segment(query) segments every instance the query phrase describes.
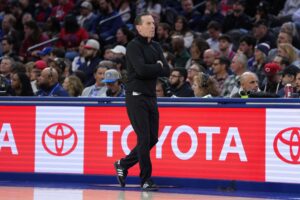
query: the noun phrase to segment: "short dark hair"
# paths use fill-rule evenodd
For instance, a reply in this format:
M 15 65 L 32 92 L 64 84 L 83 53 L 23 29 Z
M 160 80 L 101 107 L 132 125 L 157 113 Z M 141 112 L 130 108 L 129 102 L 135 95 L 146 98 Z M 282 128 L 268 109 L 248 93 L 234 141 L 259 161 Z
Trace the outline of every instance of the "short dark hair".
M 228 70 L 231 63 L 230 59 L 224 56 L 222 56 L 220 57 L 215 59 L 219 59 L 220 64 L 224 64 L 226 66 L 226 70 Z
M 144 12 L 136 16 L 135 21 L 134 19 L 134 24 L 137 25 L 141 25 L 142 23 L 142 19 L 140 19 L 144 16 L 152 15 L 148 12 Z
M 241 37 L 239 41 L 239 43 L 244 42 L 248 44 L 249 46 L 253 46 L 253 48 L 254 48 L 256 44 L 256 40 L 253 36 L 249 35 L 245 35 Z
M 207 25 L 207 29 L 213 29 L 219 31 L 221 31 L 222 27 L 220 23 L 216 21 L 212 21 L 208 23 L 210 24 Z
M 178 71 L 180 75 L 184 77 L 184 80 L 188 79 L 187 78 L 187 70 L 185 68 L 181 67 L 176 67 L 172 69 L 171 72 L 176 71 Z

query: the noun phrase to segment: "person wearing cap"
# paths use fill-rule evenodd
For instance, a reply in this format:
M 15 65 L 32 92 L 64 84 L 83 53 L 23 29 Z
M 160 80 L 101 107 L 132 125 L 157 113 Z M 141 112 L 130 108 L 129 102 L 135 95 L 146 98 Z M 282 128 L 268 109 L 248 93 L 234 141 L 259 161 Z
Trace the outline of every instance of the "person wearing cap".
M 152 166 L 150 156 L 150 151 L 158 141 L 159 116 L 157 103 L 156 90 L 156 81 L 159 76 L 169 76 L 170 69 L 159 44 L 152 40 L 155 34 L 155 26 L 153 17 L 148 13 L 144 13 L 137 16 L 135 20 L 135 26 L 138 33 L 136 38 L 131 41 L 127 46 L 126 56 L 127 66 L 126 99 L 125 98 L 128 117 L 137 136 L 137 144 L 128 155 L 114 163 L 117 179 L 121 187 L 125 187 L 127 174 L 129 169 L 136 164 L 139 163 L 140 169 L 141 189 L 144 191 L 154 191 L 158 189 L 151 178 L 152 176 Z
M 103 81 L 105 72 L 108 70 L 108 66 L 106 65 L 99 64 L 95 69 L 94 72 L 95 84 L 91 86 L 84 88 L 83 92 L 82 92 L 81 96 L 90 97 L 106 97 L 107 86 L 101 81 Z
M 120 45 L 116 45 L 115 47 L 110 50 L 113 54 L 113 59 L 118 58 L 124 58 L 126 54 L 126 48 L 124 46 Z
M 264 66 L 267 62 L 268 53 L 270 49 L 270 46 L 266 43 L 261 43 L 255 46 L 254 57 L 254 61 L 253 66 L 247 68 L 251 71 L 257 74 L 258 78 L 259 78 L 259 82 L 262 83 L 265 78 L 264 67 Z M 259 86 L 262 87 L 262 85 Z
M 121 81 L 121 76 L 119 72 L 116 70 L 114 69 L 110 69 L 106 71 L 104 75 L 104 80 L 102 80 L 103 84 L 104 82 L 107 88 L 106 95 L 108 97 L 125 97 L 125 90 L 123 85 Z
M 78 70 L 82 71 L 85 73 L 87 78 L 84 84 L 85 87 L 93 85 L 95 82 L 94 75 L 94 71 L 97 66 L 101 60 L 99 56 L 98 57 L 99 53 L 100 45 L 98 41 L 94 39 L 88 39 L 84 46 L 84 56 L 85 60 L 78 68 Z
M 281 73 L 282 69 L 281 66 L 276 63 L 271 62 L 264 65 L 264 73 L 266 74 L 266 78 L 264 80 L 262 85 L 263 85 L 262 89 L 265 93 L 266 92 L 273 94 L 277 94 L 280 89 L 282 88 L 281 81 L 282 77 L 280 71 Z
M 262 43 L 268 43 L 271 49 L 276 47 L 276 38 L 274 34 L 270 31 L 267 22 L 264 20 L 262 19 L 258 21 L 254 24 L 253 31 L 253 35 L 256 39 L 256 42 L 257 44 Z
M 233 7 L 233 11 L 231 14 L 227 14 L 224 19 L 223 26 L 222 31 L 223 29 L 223 33 L 225 33 L 231 30 L 236 29 L 244 29 L 248 31 L 252 28 L 251 21 L 251 17 L 244 13 L 246 0 L 234 0 Z
M 50 59 L 53 48 L 51 47 L 46 47 L 44 48 L 40 51 L 37 52 L 37 54 L 40 58 L 46 62 L 48 62 L 49 58 Z
M 38 91 L 38 87 L 37 82 L 38 77 L 41 75 L 41 71 L 47 67 L 47 63 L 43 60 L 39 60 L 34 62 L 33 61 L 33 66 L 31 70 L 29 75 L 31 83 L 31 86 L 33 90 L 33 91 L 35 95 Z M 28 66 L 30 64 L 29 62 Z
M 58 73 L 56 69 L 51 67 L 46 67 L 46 68 L 42 70 L 41 74 L 38 78 L 37 80 L 37 84 L 39 89 L 36 95 L 39 96 L 65 96 L 63 97 L 69 96 L 68 92 L 65 90 L 59 82 L 58 79 Z
M 93 13 L 93 8 L 92 4 L 88 1 L 83 1 L 80 5 L 80 15 L 78 16 L 77 17 L 78 24 L 82 27 L 88 32 L 91 32 L 93 27 L 93 23 L 94 23 L 97 17 L 96 14 Z

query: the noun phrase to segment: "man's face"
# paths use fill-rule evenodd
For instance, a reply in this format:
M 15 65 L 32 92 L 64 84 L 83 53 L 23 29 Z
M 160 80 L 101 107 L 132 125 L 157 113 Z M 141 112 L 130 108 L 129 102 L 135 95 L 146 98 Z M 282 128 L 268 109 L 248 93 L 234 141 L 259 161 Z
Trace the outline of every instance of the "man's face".
M 11 61 L 8 59 L 2 59 L 0 66 L 0 73 L 6 74 L 10 72 L 11 70 Z
M 249 51 L 250 53 L 251 48 L 252 47 L 245 42 L 246 41 L 244 41 L 240 43 L 239 46 L 239 51 L 240 51 L 246 55 L 248 54 Z
M 222 70 L 222 66 L 219 59 L 215 59 L 212 65 L 213 74 L 217 74 L 221 72 Z
M 296 88 L 297 92 L 300 92 L 300 73 L 297 73 L 296 78 L 295 85 L 296 83 Z
M 241 67 L 241 65 L 236 56 L 234 56 L 231 63 L 231 69 L 233 73 L 236 73 Z
M 181 3 L 183 11 L 187 13 L 191 13 L 193 9 L 193 4 L 192 0 L 182 0 L 182 3 Z
M 136 27 L 140 35 L 147 38 L 153 38 L 155 34 L 155 26 L 153 17 L 150 15 L 146 15 L 141 17 L 141 24 L 137 25 Z
M 1 45 L 2 45 L 2 49 L 3 53 L 7 53 L 12 49 L 12 45 L 11 45 L 6 41 L 8 40 L 2 40 Z
M 51 80 L 50 74 L 48 70 L 43 70 L 37 80 L 37 85 L 41 88 L 49 88 L 50 86 L 50 78 Z
M 96 84 L 97 86 L 101 86 L 105 84 L 102 83 L 102 80 L 104 80 L 104 77 L 105 71 L 108 69 L 104 68 L 100 67 L 100 69 L 99 67 L 94 75 L 95 81 L 96 79 Z
M 163 39 L 165 35 L 165 32 L 162 26 L 158 26 L 157 30 L 156 33 L 157 31 L 157 36 L 159 39 Z
M 195 65 L 195 64 L 191 66 L 188 70 L 188 78 L 191 80 L 193 80 L 193 78 L 196 74 L 200 72 L 199 68 Z
M 118 82 L 119 81 L 114 81 L 116 82 L 106 83 L 106 85 L 108 90 L 111 90 L 112 93 L 114 93 L 118 92 L 120 88 L 119 89 L 120 86 Z
M 221 39 L 219 41 L 219 49 L 223 51 L 225 51 L 228 47 L 229 49 L 230 44 L 227 40 Z
M 178 71 L 173 71 L 170 76 L 169 79 L 170 85 L 175 86 L 173 87 L 178 87 L 176 86 L 180 85 L 182 77 Z
M 203 56 L 203 60 L 204 62 L 207 66 L 211 66 L 212 65 L 215 58 L 214 53 L 210 51 L 209 52 L 205 52 Z
M 241 87 L 242 87 L 244 91 L 249 92 L 247 91 L 257 92 L 258 90 L 258 80 L 256 76 L 252 75 L 247 75 L 249 76 L 245 77 L 245 80 L 241 83 Z

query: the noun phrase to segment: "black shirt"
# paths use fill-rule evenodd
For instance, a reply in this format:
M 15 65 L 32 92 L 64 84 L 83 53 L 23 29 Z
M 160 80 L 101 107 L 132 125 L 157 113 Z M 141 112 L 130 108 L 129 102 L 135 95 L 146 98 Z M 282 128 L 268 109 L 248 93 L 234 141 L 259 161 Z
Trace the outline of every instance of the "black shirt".
M 158 42 L 152 41 L 148 42 L 147 39 L 139 35 L 134 39 L 127 45 L 126 58 L 127 70 L 127 74 L 126 93 L 130 95 L 133 91 L 141 93 L 147 96 L 156 96 L 156 81 L 157 77 L 162 76 L 169 76 L 170 70 L 167 62 L 164 57 L 163 52 Z M 156 62 L 160 59 L 163 63 L 163 69 L 159 63 Z

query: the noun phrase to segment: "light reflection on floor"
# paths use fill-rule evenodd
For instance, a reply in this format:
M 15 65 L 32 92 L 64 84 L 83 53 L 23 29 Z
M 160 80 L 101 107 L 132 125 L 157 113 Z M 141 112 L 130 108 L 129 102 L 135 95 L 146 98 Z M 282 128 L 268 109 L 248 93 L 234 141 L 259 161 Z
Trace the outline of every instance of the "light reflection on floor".
M 153 192 L 129 191 L 119 190 L 77 189 L 48 188 L 32 187 L 12 187 L 2 186 L 0 189 L 0 199 L 7 200 L 254 200 L 259 198 L 246 198 L 242 197 L 222 196 L 204 195 L 184 194 Z

